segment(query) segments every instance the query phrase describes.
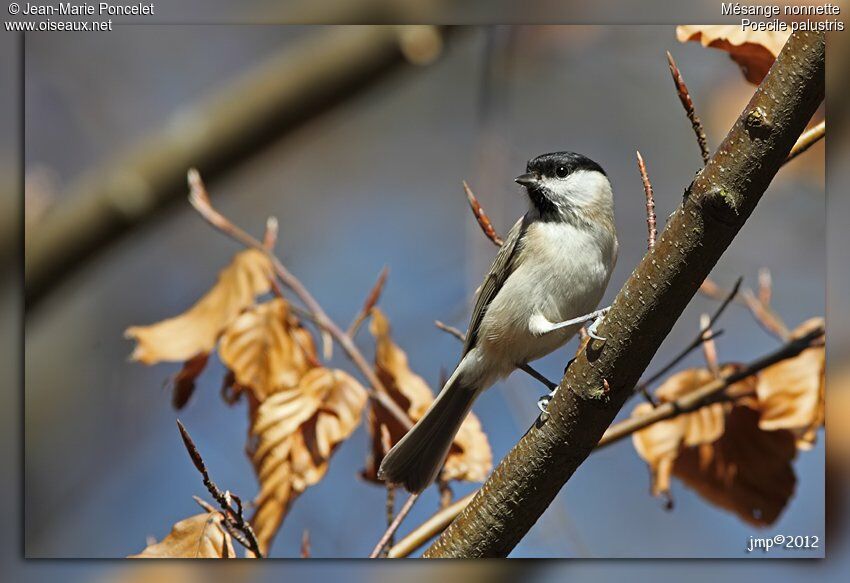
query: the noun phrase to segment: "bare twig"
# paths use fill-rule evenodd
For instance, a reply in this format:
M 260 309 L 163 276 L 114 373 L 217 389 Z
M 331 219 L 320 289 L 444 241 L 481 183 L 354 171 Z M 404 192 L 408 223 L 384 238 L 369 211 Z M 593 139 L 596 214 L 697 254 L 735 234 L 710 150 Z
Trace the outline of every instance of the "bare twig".
M 822 342 L 823 329 L 819 328 L 800 338 L 792 341 L 744 367 L 712 381 L 674 401 L 662 404 L 644 415 L 627 419 L 611 426 L 603 435 L 595 449 L 600 449 L 618 442 L 655 423 L 687 413 L 722 400 L 735 399 L 750 395 L 746 393 L 727 394 L 726 389 L 778 362 L 795 357 L 805 350 Z M 389 551 L 388 557 L 393 558 L 407 557 L 445 529 L 461 512 L 478 492 L 473 492 L 440 511 L 415 528 Z
M 530 365 L 529 364 L 525 364 L 518 367 L 521 370 L 533 378 L 546 386 L 550 391 L 556 388 L 557 384 L 550 380 Z M 446 324 L 436 319 L 435 324 L 437 328 L 449 334 L 457 339 L 461 342 L 465 342 L 465 334 L 455 327 Z
M 488 216 L 484 211 L 476 197 L 466 182 L 463 180 L 463 187 L 465 192 L 471 209 L 479 225 L 484 233 L 488 238 L 492 242 L 497 246 L 503 245 L 503 239 L 496 232 Z
M 649 390 L 648 384 L 644 383 L 640 383 L 635 389 L 635 391 L 641 394 L 645 401 L 654 407 L 656 407 L 658 404 L 656 400 Z
M 715 378 L 719 377 L 720 371 L 717 354 L 716 345 L 713 338 L 710 315 L 703 313 L 700 318 L 700 328 L 705 331 L 707 339 L 703 341 L 702 346 L 707 367 L 711 372 Z
M 378 558 L 383 551 L 388 545 L 404 519 L 410 511 L 418 498 L 420 494 L 416 493 L 410 495 L 395 518 L 377 544 L 368 558 Z
M 453 493 L 450 485 L 448 481 L 441 478 L 437 480 L 437 484 L 440 496 L 440 501 L 439 506 L 441 510 L 447 507 L 452 504 L 453 498 Z
M 770 305 L 772 298 L 772 276 L 770 270 L 766 268 L 759 269 L 758 278 L 758 300 L 764 305 Z
M 647 394 L 647 388 L 658 379 L 665 375 L 702 344 L 717 337 L 722 334 L 722 331 L 712 332 L 711 328 L 716 322 L 728 306 L 737 295 L 739 289 L 743 278 L 739 277 L 732 289 L 723 300 L 721 304 L 708 321 L 706 326 L 702 326 L 697 336 L 675 357 L 670 362 L 644 381 L 641 381 L 636 388 L 637 391 Z M 650 401 L 655 405 L 654 400 Z
M 183 441 L 193 463 L 202 476 L 204 484 L 210 494 L 219 504 L 222 510 L 225 523 L 233 529 L 231 533 L 237 541 L 244 546 L 258 558 L 264 558 L 251 525 L 244 518 L 241 499 L 228 491 L 222 492 L 211 479 L 201 455 L 183 424 L 177 419 L 177 424 Z
M 269 252 L 273 251 L 276 243 L 279 231 L 279 224 L 276 217 L 268 217 L 266 224 L 266 228 L 263 240 L 263 245 Z
M 432 538 L 444 530 L 451 522 L 468 504 L 477 492 L 473 492 L 455 502 L 449 506 L 437 512 L 416 528 L 390 549 L 387 555 L 388 558 L 402 558 L 410 556 L 416 550 L 427 543 Z
M 644 160 L 640 152 L 638 150 L 636 154 L 638 162 L 638 166 L 645 193 L 646 203 L 647 224 L 648 234 L 648 249 L 651 250 L 655 245 L 657 234 L 657 226 L 653 189 L 647 171 Z
M 412 427 L 412 422 L 403 410 L 392 400 L 383 384 L 372 369 L 350 336 L 332 321 L 302 283 L 284 266 L 280 260 L 259 241 L 226 218 L 214 208 L 199 174 L 195 168 L 188 171 L 188 181 L 190 189 L 189 201 L 204 219 L 219 230 L 244 246 L 261 251 L 270 259 L 277 278 L 300 299 L 321 331 L 327 331 L 337 342 L 368 382 L 367 390 L 371 399 L 378 402 L 406 428 Z
M 305 559 L 310 558 L 311 554 L 311 541 L 309 532 L 306 528 L 302 534 L 302 538 L 300 548 L 300 554 L 301 558 Z
M 822 342 L 824 331 L 820 326 L 800 338 L 789 341 L 778 349 L 737 370 L 722 376 L 674 401 L 662 404 L 646 414 L 639 417 L 630 418 L 612 426 L 605 432 L 599 442 L 597 448 L 605 447 L 657 422 L 675 417 L 680 414 L 689 412 L 713 403 L 722 398 L 723 391 L 733 385 L 781 361 L 795 357 L 805 350 Z
M 465 342 L 465 335 L 462 331 L 455 327 L 450 325 L 446 324 L 439 320 L 435 320 L 435 326 L 442 331 L 446 332 L 461 342 Z
M 763 269 L 759 277 L 759 293 L 758 297 L 751 289 L 743 289 L 736 301 L 747 307 L 756 322 L 766 331 L 782 341 L 786 341 L 790 336 L 789 330 L 779 315 L 769 305 L 762 300 L 769 300 L 772 293 L 770 289 L 771 283 L 769 273 L 766 277 Z M 706 278 L 699 290 L 703 294 L 717 300 L 724 299 L 728 293 L 709 278 Z
M 820 140 L 825 137 L 825 121 L 822 121 L 811 128 L 801 135 L 798 139 L 785 161 L 786 164 L 810 148 Z
M 696 114 L 694 105 L 687 87 L 684 81 L 680 71 L 674 59 L 669 51 L 667 51 L 667 58 L 670 72 L 680 100 L 690 121 L 698 143 L 704 165 L 710 160 L 710 153 L 704 128 L 700 119 Z
M 743 302 L 749 309 L 756 320 L 762 327 L 766 331 L 772 334 L 781 340 L 787 340 L 790 336 L 790 332 L 782 320 L 770 306 L 762 303 L 749 288 L 742 291 L 741 298 Z
M 361 309 L 357 314 L 347 329 L 347 333 L 351 338 L 355 337 L 360 327 L 369 315 L 371 311 L 379 301 L 388 275 L 388 268 L 386 265 L 381 271 L 375 283 L 367 296 Z
M 396 486 L 391 483 L 386 483 L 386 503 L 385 508 L 387 529 L 391 526 L 394 520 L 396 493 Z M 384 457 L 388 454 L 392 446 L 390 433 L 388 427 L 384 424 L 380 424 L 381 443 Z M 384 557 L 386 548 L 394 545 L 394 536 L 391 535 L 389 539 L 380 555 Z

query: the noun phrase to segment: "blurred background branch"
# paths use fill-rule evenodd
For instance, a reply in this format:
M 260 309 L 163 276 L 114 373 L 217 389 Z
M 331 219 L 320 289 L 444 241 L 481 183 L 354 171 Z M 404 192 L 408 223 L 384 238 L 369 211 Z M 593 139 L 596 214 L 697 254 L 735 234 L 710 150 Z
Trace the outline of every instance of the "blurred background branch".
M 29 309 L 67 275 L 121 234 L 152 217 L 164 204 L 185 193 L 185 169 L 195 165 L 211 178 L 262 147 L 266 143 L 385 77 L 405 64 L 426 64 L 441 53 L 444 30 L 431 26 L 370 26 L 320 29 L 195 103 L 176 112 L 165 124 L 125 152 L 87 171 L 68 187 L 70 192 L 61 203 L 47 210 L 37 225 L 27 230 L 25 266 L 26 298 Z M 9 236 L 2 242 L 6 248 L 14 242 Z

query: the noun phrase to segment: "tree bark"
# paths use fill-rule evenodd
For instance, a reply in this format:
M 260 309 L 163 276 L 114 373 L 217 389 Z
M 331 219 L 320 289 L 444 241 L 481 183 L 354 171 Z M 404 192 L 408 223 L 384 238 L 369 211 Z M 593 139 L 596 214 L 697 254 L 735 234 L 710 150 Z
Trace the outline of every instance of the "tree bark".
M 618 294 L 599 332 L 607 341 L 592 341 L 569 367 L 547 412 L 506 456 L 468 506 L 426 552 L 424 557 L 505 557 L 527 533 L 581 463 L 586 459 L 629 396 L 654 354 L 699 287 L 752 212 L 824 96 L 825 39 L 822 33 L 797 32 L 791 36 L 772 68 L 712 158 L 687 189 L 682 204 L 672 216 L 654 248 L 643 259 Z

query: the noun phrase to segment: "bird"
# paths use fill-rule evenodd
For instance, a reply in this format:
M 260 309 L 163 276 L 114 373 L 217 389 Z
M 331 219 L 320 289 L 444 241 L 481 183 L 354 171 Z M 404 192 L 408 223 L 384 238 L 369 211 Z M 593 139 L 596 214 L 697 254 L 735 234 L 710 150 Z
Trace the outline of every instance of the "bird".
M 614 220 L 614 204 L 611 183 L 600 165 L 582 154 L 561 151 L 540 155 L 528 161 L 525 173 L 515 179 L 528 197 L 528 210 L 511 228 L 477 293 L 459 364 L 425 413 L 385 456 L 379 468 L 378 477 L 389 484 L 402 486 L 411 493 L 419 493 L 436 479 L 460 427 L 477 397 L 498 380 L 507 376 L 515 369 L 552 352 L 567 343 L 587 321 L 594 321 L 587 332 L 597 339 L 596 328 L 609 308 L 598 309 L 616 262 L 618 245 Z

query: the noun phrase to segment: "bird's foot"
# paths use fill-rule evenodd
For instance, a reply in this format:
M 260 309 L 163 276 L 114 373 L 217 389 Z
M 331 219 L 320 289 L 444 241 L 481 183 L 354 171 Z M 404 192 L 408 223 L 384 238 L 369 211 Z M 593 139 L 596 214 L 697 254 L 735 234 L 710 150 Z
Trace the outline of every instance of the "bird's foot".
M 540 397 L 537 402 L 537 406 L 540 411 L 544 414 L 548 413 L 547 409 L 550 402 L 557 392 L 558 388 L 557 387 L 549 393 Z
M 611 306 L 607 307 L 597 311 L 598 315 L 587 329 L 587 332 L 590 337 L 596 340 L 604 341 L 607 339 L 600 336 L 596 333 L 599 325 L 603 322 L 605 316 L 611 308 Z

